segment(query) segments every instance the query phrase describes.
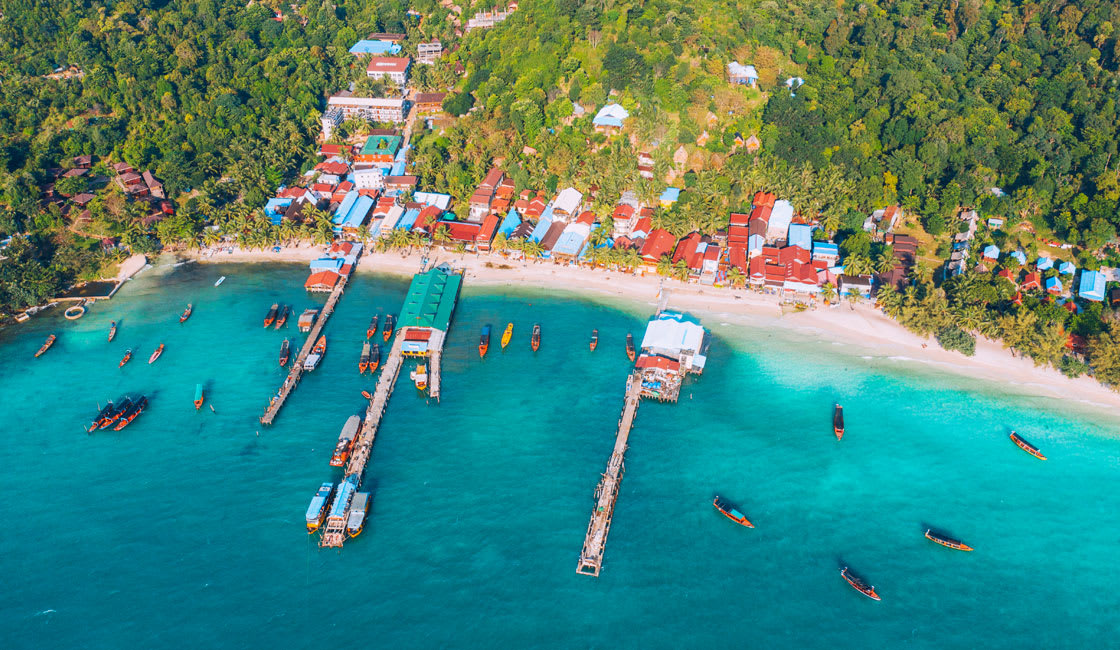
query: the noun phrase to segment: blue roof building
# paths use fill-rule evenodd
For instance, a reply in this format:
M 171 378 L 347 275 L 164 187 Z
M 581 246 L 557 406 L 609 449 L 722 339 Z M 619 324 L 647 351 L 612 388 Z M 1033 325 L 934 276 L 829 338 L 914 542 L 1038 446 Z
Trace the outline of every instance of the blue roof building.
M 1105 294 L 1106 280 L 1103 274 L 1097 271 L 1083 270 L 1081 275 L 1078 295 L 1085 299 L 1100 302 L 1104 300 Z
M 1066 275 L 1071 275 L 1075 274 L 1076 270 L 1076 266 L 1071 262 L 1062 262 L 1059 266 L 1059 273 Z
M 406 229 L 411 229 L 420 214 L 420 210 L 415 208 L 407 210 L 398 222 L 395 228 Z
M 993 244 L 991 244 L 985 247 L 982 254 L 984 258 L 994 260 L 998 260 L 1000 253 L 999 247 Z
M 747 246 L 748 253 L 753 254 L 760 253 L 765 245 L 765 237 L 757 234 L 748 236 L 748 248 Z
M 1056 276 L 1045 280 L 1044 284 L 1047 292 L 1059 294 L 1063 291 L 1063 286 L 1060 280 Z
M 272 225 L 280 225 L 284 211 L 290 206 L 293 201 L 291 198 L 272 198 L 267 201 L 264 209 L 265 215 L 269 218 Z
M 344 229 L 355 229 L 362 225 L 375 204 L 374 199 L 368 196 L 360 195 L 351 204 L 349 209 L 343 213 L 341 204 L 332 221 L 334 225 L 332 230 L 337 233 L 341 232 Z M 352 191 L 347 196 L 357 193 Z
M 666 207 L 676 202 L 679 198 L 681 190 L 679 188 L 669 187 L 660 195 L 660 203 Z
M 544 237 L 551 226 L 554 218 L 553 207 L 550 203 L 546 208 L 533 231 L 527 239 L 534 242 L 539 243 Z
M 1022 251 L 1017 250 L 1009 254 L 1011 257 L 1018 261 L 1019 265 L 1025 265 L 1027 260 L 1025 253 Z
M 587 239 L 587 235 L 580 231 L 567 230 L 561 234 L 551 252 L 555 255 L 566 255 L 575 257 L 579 253 Z
M 360 40 L 351 47 L 349 52 L 354 55 L 367 55 L 382 56 L 398 54 L 401 50 L 400 44 L 387 41 L 375 40 Z
M 1040 271 L 1044 271 L 1053 268 L 1054 263 L 1052 259 L 1048 257 L 1040 257 L 1036 262 L 1036 269 Z
M 619 104 L 615 103 L 611 103 L 603 107 L 596 115 L 593 119 L 593 126 L 600 127 L 621 128 L 625 119 L 629 118 L 629 112 Z
M 498 234 L 502 234 L 507 237 L 520 225 L 521 221 L 520 217 L 517 212 L 516 208 L 511 208 L 509 212 L 498 228 Z
M 830 242 L 819 242 L 813 242 L 812 253 L 813 260 L 819 259 L 824 260 L 839 260 L 840 256 L 838 245 Z
M 788 229 L 787 238 L 787 245 L 792 246 L 796 246 L 808 251 L 812 251 L 813 245 L 812 237 L 813 227 L 807 224 L 791 224 Z

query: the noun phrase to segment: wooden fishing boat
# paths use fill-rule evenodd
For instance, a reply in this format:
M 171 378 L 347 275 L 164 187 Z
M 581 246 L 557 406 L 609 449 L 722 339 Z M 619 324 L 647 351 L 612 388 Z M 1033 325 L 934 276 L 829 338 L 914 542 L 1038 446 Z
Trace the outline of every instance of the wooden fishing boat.
M 1028 442 L 1016 433 L 1013 431 L 1010 435 L 1011 440 L 1022 449 L 1033 456 L 1041 460 L 1047 460 L 1046 456 L 1042 454 L 1038 448 Z
M 382 334 L 383 338 L 383 341 L 388 342 L 390 339 L 393 332 L 394 318 L 391 314 L 386 316 L 384 327 Z
M 279 309 L 279 303 L 273 303 L 270 308 L 264 319 L 264 328 L 267 328 L 275 322 Z
M 152 354 L 149 359 L 148 363 L 151 364 L 159 358 L 162 354 L 164 350 L 165 346 L 162 342 Z
M 713 501 L 714 507 L 721 513 L 729 519 L 739 524 L 749 528 L 754 528 L 753 524 L 746 517 L 737 507 L 717 495 Z
M 626 351 L 627 355 L 631 362 L 634 362 L 636 358 L 636 351 L 635 347 L 634 340 L 632 333 L 628 333 L 626 340 Z
M 869 585 L 864 581 L 852 573 L 848 567 L 841 568 L 841 576 L 856 590 L 870 598 L 877 601 L 882 600 L 875 591 L 873 586 Z
M 422 391 L 426 389 L 428 378 L 426 364 L 418 364 L 415 370 L 410 373 L 410 377 L 414 382 L 417 389 Z
M 371 374 L 377 370 L 380 362 L 380 347 L 378 343 L 374 342 L 371 348 L 371 353 L 369 361 L 369 367 L 368 369 Z
M 179 323 L 184 323 L 191 315 L 193 311 L 193 304 L 189 303 L 185 309 L 182 313 L 179 319 Z
M 973 551 L 973 548 L 956 539 L 933 532 L 928 528 L 925 533 L 925 537 L 936 543 L 949 548 L 962 551 Z
M 111 324 L 108 336 L 108 342 L 112 342 L 116 334 L 117 330 L 117 324 L 114 320 Z
M 540 346 L 541 336 L 541 329 L 540 324 L 534 324 L 531 337 L 531 347 L 534 352 L 538 350 Z
M 359 373 L 362 374 L 366 372 L 369 366 L 369 362 L 371 351 L 370 343 L 367 340 L 363 345 L 363 349 L 360 357 L 359 368 Z
M 204 400 L 204 392 L 202 384 L 196 384 L 196 389 L 194 398 L 193 402 L 196 410 L 200 409 L 203 404 Z
M 843 407 L 839 404 L 835 404 L 834 409 L 833 425 L 834 433 L 838 440 L 841 440 L 844 434 L 844 424 Z
M 479 354 L 480 358 L 485 357 L 489 347 L 491 332 L 491 326 L 488 324 L 482 327 L 480 338 L 479 347 Z
M 367 339 L 373 338 L 371 337 L 376 334 L 378 330 L 379 315 L 375 315 L 371 320 L 369 325 L 367 329 Z
M 122 366 L 129 362 L 132 356 L 132 352 L 130 348 L 126 352 L 124 356 L 119 363 L 119 368 L 124 367 Z
M 322 335 L 313 347 L 311 351 L 305 360 L 303 366 L 304 370 L 315 370 L 325 355 L 326 347 L 326 336 Z
M 142 396 L 141 398 L 133 403 L 126 412 L 121 415 L 114 427 L 114 431 L 119 431 L 126 427 L 133 421 L 145 410 L 148 403 L 146 397 Z
M 285 367 L 290 359 L 290 341 L 286 338 L 281 345 L 279 356 L 279 367 Z
M 357 415 L 352 415 L 347 420 L 342 429 L 335 449 L 329 464 L 335 467 L 344 467 L 349 457 L 359 433 L 362 421 L 361 417 Z
M 121 416 L 132 406 L 132 399 L 126 396 L 120 403 L 115 405 L 114 410 L 104 417 L 99 425 L 98 429 L 105 429 L 111 426 L 118 421 Z
M 279 313 L 275 322 L 274 328 L 277 330 L 284 326 L 288 319 L 291 310 L 290 306 L 285 304 L 281 306 Z
M 102 423 L 115 412 L 115 408 L 113 402 L 109 401 L 98 413 L 92 421 L 86 433 L 90 433 L 101 427 Z
M 57 339 L 57 335 L 51 334 L 47 338 L 42 346 L 38 350 L 33 356 L 37 358 L 46 352 L 53 345 Z
M 505 349 L 511 340 L 513 331 L 513 324 L 511 321 L 507 326 L 504 331 L 500 342 L 501 344 L 501 348 Z
M 589 347 L 591 351 L 595 351 L 597 347 L 598 343 L 598 329 L 593 329 L 590 341 Z

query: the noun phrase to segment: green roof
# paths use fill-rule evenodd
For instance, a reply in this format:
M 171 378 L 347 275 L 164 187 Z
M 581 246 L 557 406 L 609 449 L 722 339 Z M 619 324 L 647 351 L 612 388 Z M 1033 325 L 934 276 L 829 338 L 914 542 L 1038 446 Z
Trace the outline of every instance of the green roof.
M 378 136 L 369 136 L 361 149 L 360 155 L 383 155 L 394 156 L 400 147 L 402 139 L 401 136 Z
M 396 327 L 414 326 L 419 327 L 429 327 L 443 331 L 447 330 L 456 304 L 462 280 L 462 275 L 437 267 L 413 277 Z

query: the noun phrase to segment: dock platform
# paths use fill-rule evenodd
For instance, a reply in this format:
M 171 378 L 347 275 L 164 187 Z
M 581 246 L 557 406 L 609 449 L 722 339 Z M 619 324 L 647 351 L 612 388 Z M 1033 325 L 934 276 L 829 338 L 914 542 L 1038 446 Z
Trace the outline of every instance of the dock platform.
M 615 445 L 604 473 L 595 491 L 595 506 L 587 530 L 576 573 L 598 577 L 600 573 L 607 539 L 613 518 L 613 513 L 624 469 L 624 455 L 627 448 L 628 439 L 641 398 L 641 379 L 639 373 L 632 373 L 627 379 L 625 402 L 619 421 Z

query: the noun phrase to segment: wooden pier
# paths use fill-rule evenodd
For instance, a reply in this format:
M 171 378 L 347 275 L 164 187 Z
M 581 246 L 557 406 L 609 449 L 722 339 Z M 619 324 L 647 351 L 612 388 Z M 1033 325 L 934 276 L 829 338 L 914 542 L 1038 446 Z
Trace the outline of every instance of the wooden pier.
M 360 488 L 371 453 L 374 440 L 403 363 L 400 337 L 396 337 L 382 369 L 376 387 L 367 407 L 365 419 L 345 469 L 344 478 L 356 476 Z M 346 516 L 339 518 L 332 517 L 327 520 L 325 529 L 319 543 L 320 547 L 341 548 L 346 539 L 345 528 Z
M 585 575 L 598 576 L 601 569 L 608 534 L 613 518 L 613 513 L 624 469 L 624 455 L 627 448 L 627 442 L 641 397 L 641 379 L 639 373 L 632 373 L 627 380 L 625 402 L 619 422 L 615 446 L 595 493 L 595 507 L 591 516 L 580 557 L 577 573 Z
M 322 330 L 341 297 L 348 279 L 342 276 L 331 292 L 323 308 L 320 312 L 282 385 L 275 396 L 271 400 L 260 420 L 263 425 L 271 425 L 291 392 L 300 381 L 303 371 L 303 364 L 320 335 Z
M 440 379 L 441 357 L 444 341 L 444 332 L 437 330 L 433 330 L 429 342 L 429 397 L 439 401 L 441 384 Z

